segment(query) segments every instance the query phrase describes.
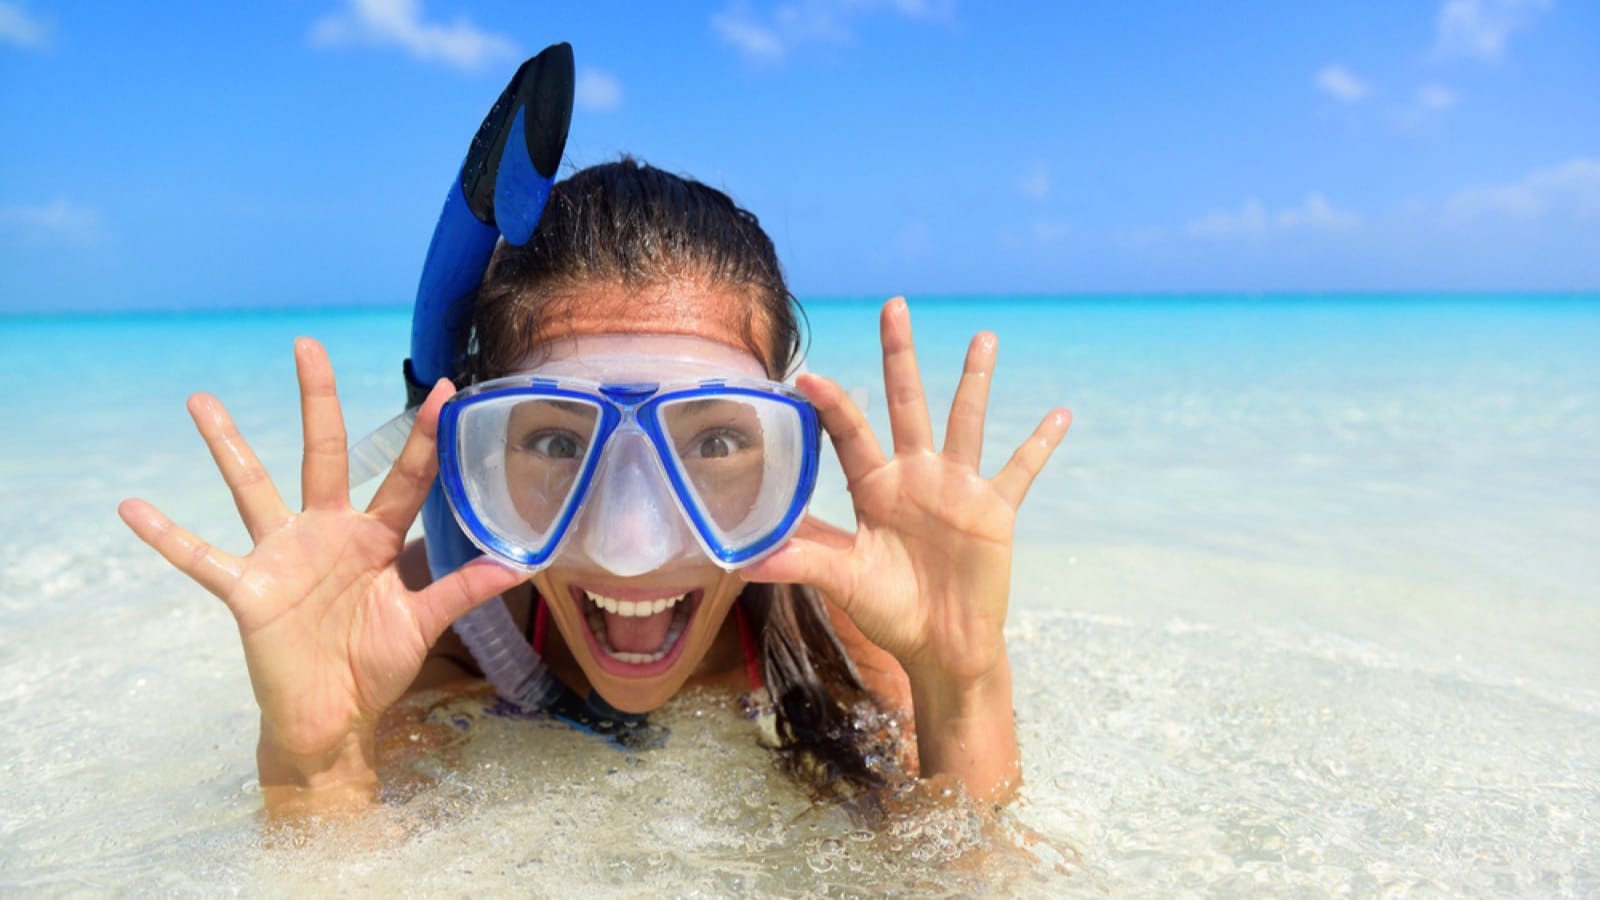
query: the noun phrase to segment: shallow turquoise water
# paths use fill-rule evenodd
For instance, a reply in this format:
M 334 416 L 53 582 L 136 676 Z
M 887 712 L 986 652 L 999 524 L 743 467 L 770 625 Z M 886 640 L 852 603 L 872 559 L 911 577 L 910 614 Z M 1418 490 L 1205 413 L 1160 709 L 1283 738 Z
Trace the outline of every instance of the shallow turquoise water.
M 911 882 L 965 894 L 1437 891 L 1577 896 L 1600 888 L 1600 688 L 1600 327 L 1600 297 L 1317 297 L 911 299 L 937 429 L 971 332 L 988 327 L 1002 340 L 984 468 L 992 472 L 1053 404 L 1074 409 L 1074 430 L 1023 508 L 1010 628 L 1027 785 L 1002 837 L 973 835 L 962 816 L 921 809 L 865 836 L 839 811 L 808 811 L 714 698 L 691 699 L 668 712 L 680 738 L 658 757 L 621 766 L 574 735 L 489 721 L 470 731 L 461 768 L 441 767 L 437 785 L 400 804 L 409 838 L 355 860 L 335 846 L 264 850 L 255 816 L 253 704 L 228 615 L 125 533 L 113 510 L 122 496 L 142 495 L 217 543 L 242 551 L 245 536 L 182 407 L 191 390 L 219 393 L 289 494 L 296 482 L 298 428 L 289 342 L 300 333 L 322 338 L 334 358 L 353 434 L 394 413 L 409 322 L 402 311 L 0 319 L 0 372 L 12 386 L 10 428 L 0 441 L 0 759 L 0 890 L 454 890 L 463 883 L 551 894 L 588 886 L 617 890 L 646 875 L 670 893 L 877 891 Z M 884 433 L 874 301 L 810 303 L 811 368 L 859 391 Z M 825 477 L 814 509 L 848 522 L 841 478 Z M 1030 832 L 1034 859 L 1006 850 Z

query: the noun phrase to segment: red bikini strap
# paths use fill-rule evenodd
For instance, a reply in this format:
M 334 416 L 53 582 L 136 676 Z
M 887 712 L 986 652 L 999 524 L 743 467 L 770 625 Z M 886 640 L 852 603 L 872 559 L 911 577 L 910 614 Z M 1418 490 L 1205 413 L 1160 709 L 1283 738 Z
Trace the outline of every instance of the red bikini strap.
M 531 644 L 534 653 L 543 657 L 549 622 L 549 614 L 548 609 L 541 596 L 535 591 L 534 604 L 534 626 Z
M 737 602 L 733 605 L 740 637 L 748 676 L 753 689 L 758 691 L 764 688 L 759 653 L 742 604 Z

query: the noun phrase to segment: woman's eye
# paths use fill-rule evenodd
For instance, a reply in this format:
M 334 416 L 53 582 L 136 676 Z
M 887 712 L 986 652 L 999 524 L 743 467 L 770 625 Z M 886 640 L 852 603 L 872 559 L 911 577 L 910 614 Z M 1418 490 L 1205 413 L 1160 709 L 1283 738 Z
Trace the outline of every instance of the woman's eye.
M 582 449 L 580 441 L 571 433 L 556 431 L 543 431 L 526 436 L 522 442 L 523 450 L 556 459 L 574 459 L 580 456 Z
M 689 455 L 698 458 L 724 458 L 745 449 L 750 444 L 743 436 L 731 431 L 724 430 L 702 435 L 697 438 L 691 446 Z

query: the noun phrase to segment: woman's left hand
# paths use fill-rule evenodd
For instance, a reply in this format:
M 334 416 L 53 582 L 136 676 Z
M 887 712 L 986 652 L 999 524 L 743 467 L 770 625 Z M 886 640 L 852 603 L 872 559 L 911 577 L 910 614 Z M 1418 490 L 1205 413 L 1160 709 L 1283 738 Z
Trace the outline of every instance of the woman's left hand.
M 924 706 L 954 707 L 959 696 L 1000 678 L 1009 699 L 1010 677 L 1003 632 L 1008 603 L 1013 529 L 1017 510 L 1030 485 L 1068 429 L 1071 414 L 1064 408 L 1051 410 L 996 476 L 987 480 L 979 474 L 985 415 L 997 344 L 994 334 L 981 333 L 972 340 L 950 413 L 943 452 L 935 451 L 905 300 L 897 298 L 886 304 L 881 314 L 882 360 L 895 455 L 887 459 L 861 411 L 837 384 L 821 377 L 803 375 L 798 385 L 815 406 L 837 452 L 853 502 L 858 530 L 852 535 L 809 521 L 782 550 L 741 572 L 750 581 L 804 583 L 814 587 L 845 611 L 868 638 L 894 656 L 907 671 L 916 700 L 919 732 L 927 725 Z M 925 775 L 930 760 L 923 750 Z

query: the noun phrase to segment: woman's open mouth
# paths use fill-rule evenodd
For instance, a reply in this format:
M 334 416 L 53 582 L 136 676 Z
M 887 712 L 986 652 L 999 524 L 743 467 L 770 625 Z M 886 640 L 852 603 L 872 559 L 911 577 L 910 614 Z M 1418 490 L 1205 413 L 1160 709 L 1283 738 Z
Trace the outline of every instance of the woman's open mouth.
M 667 670 L 681 653 L 684 643 L 681 639 L 699 606 L 704 590 L 587 588 L 572 584 L 569 589 L 586 625 L 587 639 L 596 661 L 606 670 L 625 677 L 648 677 Z

